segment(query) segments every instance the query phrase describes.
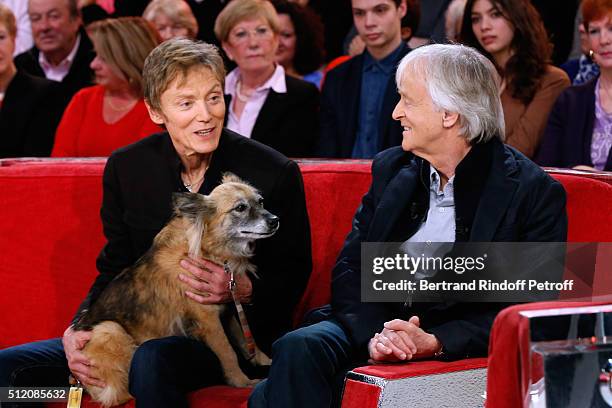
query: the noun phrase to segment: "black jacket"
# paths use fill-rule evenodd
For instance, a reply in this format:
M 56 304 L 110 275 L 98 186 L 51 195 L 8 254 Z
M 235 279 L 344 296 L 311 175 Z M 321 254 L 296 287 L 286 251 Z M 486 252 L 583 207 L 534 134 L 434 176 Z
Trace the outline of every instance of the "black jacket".
M 0 158 L 13 157 L 42 157 L 50 155 L 54 140 L 55 131 L 63 113 L 61 102 L 60 85 L 56 82 L 42 78 L 34 77 L 20 71 L 18 71 L 7 87 L 0 113 Z
M 348 60 L 327 73 L 322 90 L 321 99 L 321 130 L 319 142 L 315 152 L 318 157 L 345 158 L 351 157 L 356 138 L 360 101 L 363 64 L 364 55 L 362 54 Z M 378 151 L 400 145 L 402 141 L 402 129 L 399 122 L 392 119 L 392 112 L 400 99 L 395 82 L 395 74 L 388 81 L 383 98 L 382 108 L 378 119 L 379 127 Z M 395 65 L 411 50 L 405 43 L 398 55 Z
M 352 230 L 347 238 L 332 274 L 332 312 L 347 331 L 359 353 L 366 353 L 368 340 L 383 328 L 383 323 L 397 317 L 406 320 L 413 314 L 419 316 L 424 330 L 435 335 L 442 342 L 448 359 L 486 355 L 490 330 L 494 317 L 504 305 L 491 303 L 423 303 L 410 306 L 400 303 L 365 303 L 360 301 L 361 242 L 403 242 L 417 231 L 429 204 L 429 163 L 396 147 L 377 154 L 372 166 L 372 183 L 354 219 Z M 454 184 L 456 227 L 456 241 L 489 242 L 501 241 L 520 242 L 565 242 L 567 232 L 567 219 L 565 211 L 565 192 L 561 184 L 554 180 L 518 151 L 495 140 L 474 146 L 457 168 Z
M 286 156 L 295 158 L 304 157 L 311 157 L 319 134 L 319 91 L 313 84 L 285 75 L 287 93 L 277 93 L 271 89 L 257 117 L 250 138 L 271 147 Z M 225 95 L 227 107 L 231 105 L 231 95 Z M 229 107 L 226 111 L 226 118 L 229 113 Z
M 63 109 L 69 103 L 73 95 L 82 88 L 93 85 L 94 74 L 89 65 L 95 56 L 93 46 L 84 29 L 79 30 L 80 38 L 80 43 L 69 71 L 61 82 L 61 90 Z M 39 55 L 40 51 L 34 46 L 29 50 L 20 54 L 15 57 L 14 62 L 18 69 L 31 75 L 44 78 L 45 74 L 39 63 Z
M 306 286 L 311 270 L 310 232 L 301 174 L 296 163 L 267 147 L 229 131 L 224 130 L 199 193 L 207 194 L 220 183 L 223 172 L 232 172 L 258 189 L 263 196 L 265 208 L 280 218 L 280 229 L 272 238 L 257 241 L 254 260 L 260 279 L 253 279 L 252 305 L 244 305 L 254 336 L 260 348 L 268 353 L 273 341 L 292 328 L 292 313 Z M 132 264 L 149 249 L 155 236 L 167 222 L 172 214 L 171 197 L 173 192 L 186 191 L 180 177 L 181 162 L 167 133 L 158 133 L 117 151 L 110 156 L 104 172 L 101 217 L 107 242 L 97 259 L 97 267 L 100 272 L 79 312 L 96 299 L 107 284 L 121 271 Z
M 591 147 L 595 117 L 595 90 L 597 78 L 584 84 L 567 88 L 561 93 L 551 111 L 546 129 L 538 152 L 534 161 L 543 166 L 571 168 L 578 165 L 592 166 L 591 153 Z M 608 155 L 604 170 L 612 172 L 612 148 Z

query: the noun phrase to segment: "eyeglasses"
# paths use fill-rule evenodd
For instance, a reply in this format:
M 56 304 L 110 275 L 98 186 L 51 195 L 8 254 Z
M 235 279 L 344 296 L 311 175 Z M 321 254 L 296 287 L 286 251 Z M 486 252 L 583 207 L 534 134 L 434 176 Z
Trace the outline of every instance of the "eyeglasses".
M 265 26 L 260 26 L 253 30 L 249 31 L 245 29 L 239 29 L 235 31 L 230 33 L 230 41 L 237 43 L 245 43 L 252 36 L 258 40 L 272 38 L 273 32 L 269 27 Z

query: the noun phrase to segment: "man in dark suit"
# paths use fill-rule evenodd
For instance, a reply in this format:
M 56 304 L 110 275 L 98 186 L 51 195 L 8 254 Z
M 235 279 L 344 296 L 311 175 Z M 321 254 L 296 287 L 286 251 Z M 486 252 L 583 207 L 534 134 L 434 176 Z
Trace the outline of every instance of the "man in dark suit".
M 321 95 L 321 133 L 316 154 L 321 157 L 356 158 L 371 158 L 382 149 L 401 144 L 401 129 L 398 123 L 392 120 L 391 113 L 398 99 L 394 77 L 396 66 L 400 59 L 409 52 L 409 47 L 401 40 L 401 21 L 407 11 L 405 0 L 352 0 L 353 17 L 358 33 L 365 43 L 366 47 L 364 53 L 349 60 L 327 73 Z
M 345 370 L 370 358 L 376 361 L 396 362 L 427 358 L 456 359 L 486 355 L 491 324 L 502 304 L 458 302 L 442 295 L 442 301 L 431 303 L 420 302 L 384 303 L 363 302 L 361 298 L 362 242 L 393 242 L 413 243 L 436 242 L 565 242 L 567 232 L 564 188 L 518 151 L 503 144 L 504 122 L 494 66 L 475 50 L 463 46 L 437 44 L 416 49 L 405 57 L 398 67 L 397 80 L 401 98 L 392 115 L 403 127 L 402 145 L 385 150 L 375 157 L 372 168 L 372 184 L 354 218 L 353 225 L 332 274 L 332 304 L 314 314 L 319 322 L 291 332 L 275 342 L 272 348 L 272 365 L 268 380 L 257 385 L 250 399 L 250 407 L 329 407 L 339 390 Z M 458 275 L 450 271 L 441 277 L 453 281 Z
M 92 85 L 93 72 L 89 66 L 94 56 L 93 47 L 86 33 L 82 28 L 82 22 L 77 5 L 77 0 L 29 0 L 28 9 L 35 46 L 29 50 L 15 57 L 15 62 L 17 69 L 34 76 L 44 77 L 61 83 L 62 96 L 65 106 L 77 91 L 86 86 Z

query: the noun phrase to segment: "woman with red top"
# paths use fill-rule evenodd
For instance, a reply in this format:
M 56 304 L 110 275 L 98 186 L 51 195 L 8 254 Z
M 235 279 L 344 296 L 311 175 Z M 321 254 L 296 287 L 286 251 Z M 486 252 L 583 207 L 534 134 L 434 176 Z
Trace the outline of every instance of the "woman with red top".
M 143 100 L 143 87 L 142 70 L 145 58 L 160 42 L 158 34 L 150 24 L 140 17 L 124 17 L 95 22 L 88 27 L 88 33 L 93 43 L 97 55 L 91 63 L 97 85 L 83 89 L 74 96 L 65 111 L 57 131 L 52 156 L 59 157 L 107 156 L 113 151 L 161 130 L 150 119 Z

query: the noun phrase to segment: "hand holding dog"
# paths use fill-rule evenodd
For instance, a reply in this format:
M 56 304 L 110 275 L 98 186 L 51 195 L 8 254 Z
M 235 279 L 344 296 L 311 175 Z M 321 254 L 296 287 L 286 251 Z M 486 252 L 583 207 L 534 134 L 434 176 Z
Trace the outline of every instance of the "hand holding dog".
M 232 301 L 232 297 L 229 287 L 230 276 L 225 272 L 223 267 L 205 259 L 200 258 L 196 259 L 183 259 L 179 265 L 190 274 L 184 273 L 179 274 L 179 279 L 193 289 L 193 291 L 187 290 L 184 294 L 191 299 L 201 304 L 214 304 L 227 303 Z M 252 284 L 248 276 L 240 274 L 234 277 L 236 281 L 236 291 L 241 302 L 246 303 L 250 302 L 252 291 Z
M 368 347 L 370 358 L 375 362 L 392 362 L 405 361 L 417 358 L 431 357 L 441 349 L 442 345 L 434 335 L 427 333 L 420 328 L 420 321 L 418 316 L 413 316 L 407 321 L 399 319 L 395 319 L 384 324 L 384 328 L 380 334 L 376 333 L 369 343 Z
M 99 379 L 92 376 L 91 373 L 91 368 L 93 365 L 82 352 L 82 350 L 90 339 L 91 337 L 91 332 L 85 331 L 74 331 L 70 325 L 65 331 L 63 335 L 62 342 L 68 363 L 68 365 L 73 375 L 83 384 L 101 387 L 105 387 L 105 383 Z

